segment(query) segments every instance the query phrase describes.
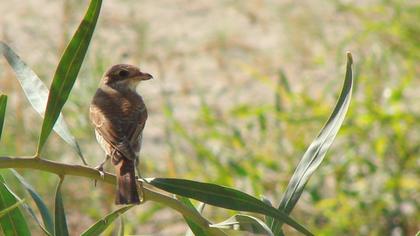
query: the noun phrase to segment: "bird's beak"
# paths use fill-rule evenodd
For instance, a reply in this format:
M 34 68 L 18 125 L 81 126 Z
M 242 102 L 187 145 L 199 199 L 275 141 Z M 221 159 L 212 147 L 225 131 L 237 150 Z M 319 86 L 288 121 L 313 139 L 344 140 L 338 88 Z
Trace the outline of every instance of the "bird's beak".
M 136 74 L 135 78 L 139 80 L 146 80 L 153 79 L 153 76 L 152 75 L 148 73 L 144 73 L 140 71 Z

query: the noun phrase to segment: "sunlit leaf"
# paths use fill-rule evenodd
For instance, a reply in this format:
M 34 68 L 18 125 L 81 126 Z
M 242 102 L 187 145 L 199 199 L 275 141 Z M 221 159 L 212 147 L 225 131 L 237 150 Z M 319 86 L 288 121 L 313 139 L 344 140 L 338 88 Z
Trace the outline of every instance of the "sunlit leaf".
M 254 234 L 258 234 L 270 236 L 274 236 L 270 229 L 264 222 L 259 219 L 252 216 L 241 214 L 237 214 L 224 221 L 223 222 L 211 225 L 211 227 L 214 227 L 222 229 L 227 229 L 241 231 L 246 231 Z
M 39 155 L 67 99 L 70 93 L 78 74 L 94 31 L 99 14 L 102 2 L 102 0 L 91 0 L 89 7 L 84 17 L 77 30 L 64 52 L 58 65 L 51 85 L 44 119 L 39 140 L 37 155 Z
M 211 234 L 207 232 L 206 228 L 204 228 L 197 224 L 192 220 L 188 218 L 184 217 L 184 218 L 188 225 L 190 229 L 187 231 L 186 236 L 201 235 L 206 236 Z M 182 197 L 178 197 L 179 201 L 181 202 L 189 208 L 200 213 L 194 206 L 188 198 Z
M 10 65 L 16 73 L 16 77 L 20 84 L 28 100 L 34 109 L 43 117 L 47 102 L 49 90 L 45 85 L 30 67 L 23 62 L 19 57 L 6 43 L 0 42 L 0 50 Z M 86 163 L 84 159 L 80 148 L 76 140 L 69 130 L 65 122 L 61 113 L 60 113 L 58 118 L 55 124 L 53 129 L 62 139 L 75 149 L 78 154 L 81 158 L 85 165 Z
M 148 181 L 151 185 L 171 193 L 190 198 L 192 198 L 207 204 L 233 210 L 253 212 L 271 216 L 275 218 L 283 221 L 300 232 L 306 235 L 312 235 L 306 228 L 298 223 L 286 214 L 245 193 L 237 190 L 217 185 L 216 184 L 204 183 L 188 180 L 181 179 L 161 178 L 148 179 Z
M 300 197 L 304 189 L 304 188 L 310 177 L 320 165 L 339 130 L 342 124 L 350 103 L 353 84 L 352 69 L 353 60 L 351 54 L 347 52 L 347 60 L 346 73 L 343 88 L 337 103 L 330 117 L 318 135 L 306 151 L 296 169 L 289 183 L 278 209 L 288 214 L 290 214 Z M 275 234 L 279 233 L 283 222 L 282 220 L 274 222 L 271 228 Z
M 52 217 L 46 205 L 41 197 L 34 189 L 19 173 L 12 169 L 12 171 L 15 176 L 25 188 L 29 193 L 38 208 L 44 223 L 45 228 L 48 232 L 49 234 L 53 234 L 54 230 L 54 226 Z
M 9 235 L 14 236 L 22 236 L 31 235 L 26 221 L 22 213 L 19 208 L 15 208 L 9 212 L 4 216 L 0 218 L 0 223 L 3 234 L 9 236 Z M 7 187 L 6 183 L 1 174 L 0 175 L 0 210 L 4 210 L 20 201 L 22 201 Z
M 81 234 L 83 236 L 94 236 L 99 235 L 110 225 L 122 214 L 134 206 L 135 205 L 129 205 L 124 207 L 123 207 L 109 214 L 91 226 L 91 227 Z
M 0 218 L 4 216 L 13 210 L 18 207 L 25 202 L 23 201 L 25 200 L 21 200 L 19 201 L 18 201 L 12 205 L 6 208 L 1 210 L 0 213 Z
M 54 231 L 54 235 L 59 236 L 68 236 L 69 234 L 66 219 L 65 211 L 62 198 L 61 190 L 61 186 L 63 182 L 64 178 L 61 178 L 57 186 L 55 197 L 55 212 Z
M 120 222 L 118 231 L 117 235 L 120 236 L 124 236 L 125 227 L 124 222 L 124 218 L 122 217 L 120 217 Z
M 1 139 L 1 138 L 5 116 L 7 101 L 7 96 L 5 95 L 0 95 L 0 141 Z

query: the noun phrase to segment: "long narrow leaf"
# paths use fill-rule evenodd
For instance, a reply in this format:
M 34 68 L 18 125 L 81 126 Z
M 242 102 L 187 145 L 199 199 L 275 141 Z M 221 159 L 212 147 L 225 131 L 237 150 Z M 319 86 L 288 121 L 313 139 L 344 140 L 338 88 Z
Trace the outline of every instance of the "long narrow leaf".
M 7 101 L 7 96 L 5 95 L 0 95 L 0 141 L 1 139 L 1 138 L 5 116 Z
M 304 188 L 310 177 L 320 165 L 339 130 L 342 124 L 350 103 L 353 84 L 352 69 L 353 60 L 351 54 L 347 52 L 347 58 L 346 73 L 343 87 L 337 103 L 330 117 L 318 135 L 306 151 L 296 169 L 289 183 L 278 209 L 288 214 L 290 214 L 300 197 L 304 189 Z M 273 232 L 276 234 L 280 232 L 282 221 L 275 221 L 272 226 Z
M 53 234 L 53 231 L 50 230 L 50 231 L 45 228 L 38 219 L 38 218 L 33 210 L 28 204 L 24 203 L 23 202 L 23 207 L 35 221 L 37 224 L 45 234 L 45 235 L 50 236 Z M 12 172 L 16 172 L 13 170 L 12 168 Z
M 49 90 L 42 81 L 28 65 L 20 59 L 20 58 L 8 45 L 3 42 L 0 42 L 0 54 L 3 54 L 10 65 L 15 72 L 16 73 L 16 77 L 20 84 L 28 100 L 34 109 L 44 118 L 44 114 L 47 102 Z M 76 151 L 81 158 L 84 164 L 87 164 L 83 157 L 81 150 L 75 138 L 70 132 L 66 123 L 63 118 L 63 115 L 60 113 L 56 123 L 53 128 L 56 133 Z
M 135 205 L 130 205 L 121 208 L 109 214 L 97 222 L 84 232 L 80 235 L 85 236 L 96 236 L 101 234 L 107 227 L 113 223 L 115 219 L 116 219 L 122 214 L 134 206 Z
M 12 205 L 6 208 L 1 210 L 0 213 L 0 218 L 1 218 L 16 208 L 17 208 L 22 204 L 24 203 L 24 200 L 19 200 L 21 201 L 18 201 Z
M 21 236 L 31 235 L 26 221 L 22 213 L 19 208 L 15 208 L 4 216 L 0 218 L 0 224 L 4 235 Z M 20 201 L 20 199 L 7 187 L 6 183 L 1 174 L 0 175 L 0 210 L 4 210 Z
M 211 227 L 214 227 L 222 229 L 226 229 L 249 232 L 255 234 L 259 234 L 269 236 L 274 236 L 270 229 L 264 222 L 259 219 L 252 216 L 241 214 L 237 214 L 224 221 L 223 222 L 211 225 Z
M 41 229 L 45 234 L 45 235 L 50 236 L 54 234 L 52 234 L 53 232 L 50 233 L 43 225 L 39 220 L 34 211 L 28 204 L 25 203 L 21 206 L 26 209 L 29 214 L 34 220 Z
M 45 116 L 43 123 L 39 140 L 37 154 L 39 155 L 62 109 L 70 93 L 78 74 L 94 31 L 99 14 L 102 2 L 102 0 L 91 0 L 89 7 L 85 15 L 76 32 L 65 50 L 57 67 L 51 86 L 46 109 Z
M 245 211 L 264 214 L 274 217 L 285 222 L 300 232 L 306 235 L 313 235 L 306 228 L 298 223 L 286 214 L 282 212 L 247 194 L 237 190 L 217 185 L 216 184 L 204 183 L 188 180 L 181 179 L 161 178 L 155 178 L 147 180 L 150 184 L 165 191 L 186 197 L 195 199 L 208 204 L 232 210 Z
M 124 222 L 124 218 L 122 217 L 120 217 L 120 222 L 118 231 L 117 235 L 120 236 L 124 236 L 125 227 Z
M 265 221 L 267 225 L 271 226 L 274 220 L 273 217 L 267 216 L 265 216 Z M 270 206 L 273 206 L 270 200 L 263 196 L 262 195 L 262 199 L 261 200 L 265 203 Z
M 211 235 L 211 234 L 207 232 L 206 228 L 204 228 L 197 224 L 192 220 L 188 218 L 184 217 L 184 218 L 188 225 L 190 229 L 187 231 L 186 236 L 198 235 L 207 236 Z M 188 198 L 182 197 L 178 197 L 179 201 L 181 202 L 189 208 L 193 210 L 198 212 L 197 210 Z
M 25 188 L 27 190 L 34 201 L 38 208 L 44 223 L 45 228 L 48 232 L 49 234 L 53 234 L 54 230 L 54 226 L 52 217 L 46 205 L 41 197 L 34 189 L 19 173 L 12 169 L 12 171 L 15 176 L 19 181 Z
M 61 178 L 57 186 L 55 197 L 55 218 L 54 225 L 55 223 L 54 231 L 54 235 L 59 236 L 68 236 L 69 234 L 66 219 L 65 211 L 62 198 L 61 189 L 61 188 L 64 178 Z

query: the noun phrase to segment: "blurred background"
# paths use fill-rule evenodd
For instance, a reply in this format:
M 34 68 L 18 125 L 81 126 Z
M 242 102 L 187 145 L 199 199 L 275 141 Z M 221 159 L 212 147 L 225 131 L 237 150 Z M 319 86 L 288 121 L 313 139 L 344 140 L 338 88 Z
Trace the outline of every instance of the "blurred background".
M 320 168 L 312 177 L 292 215 L 297 220 L 318 235 L 413 235 L 420 229 L 419 192 L 420 121 L 420 23 L 420 2 L 416 0 L 321 1 L 261 0 L 240 1 L 230 0 L 199 1 L 177 0 L 142 1 L 132 0 L 108 0 L 103 2 L 101 14 L 84 63 L 69 100 L 63 110 L 65 119 L 79 142 L 90 165 L 95 166 L 105 157 L 96 141 L 88 117 L 88 105 L 106 68 L 117 63 L 131 63 L 154 75 L 155 80 L 144 82 L 138 89 L 143 96 L 150 114 L 145 130 L 141 155 L 141 168 L 145 177 L 175 177 L 215 183 L 234 187 L 257 197 L 265 196 L 277 206 L 297 163 L 330 114 L 338 97 L 344 79 L 346 51 L 351 51 L 354 57 L 355 87 L 351 104 L 343 126 Z M 79 23 L 88 5 L 88 1 L 78 0 L 11 0 L 0 2 L 0 39 L 8 43 L 41 78 L 49 86 L 60 56 Z M 0 147 L 0 155 L 27 156 L 34 154 L 42 120 L 29 104 L 13 72 L 4 59 L 0 59 L 0 92 L 9 95 L 6 120 Z M 114 209 L 114 187 L 101 183 L 95 188 L 93 182 L 83 178 L 69 177 L 64 182 L 63 193 L 71 234 L 80 234 L 94 222 Z M 125 216 L 127 233 L 142 235 L 183 235 L 187 226 L 176 212 L 152 202 L 129 211 Z M 48 173 L 30 170 L 19 170 L 53 207 L 53 193 L 59 178 Z M 51 160 L 81 164 L 75 152 L 54 133 L 49 139 L 43 156 Z M 234 212 L 207 207 L 203 213 L 213 222 L 222 221 Z M 26 194 L 13 177 L 2 171 L 15 191 L 23 198 Z M 42 234 L 39 228 L 32 222 L 34 234 Z M 285 226 L 286 234 L 298 234 Z M 107 234 L 112 235 L 112 226 Z

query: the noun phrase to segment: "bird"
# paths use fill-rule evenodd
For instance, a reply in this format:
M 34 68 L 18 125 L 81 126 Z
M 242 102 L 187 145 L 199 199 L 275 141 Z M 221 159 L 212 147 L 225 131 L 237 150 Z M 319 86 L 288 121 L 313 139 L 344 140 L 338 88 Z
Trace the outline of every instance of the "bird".
M 148 115 L 146 107 L 142 97 L 136 90 L 137 86 L 142 81 L 154 78 L 151 74 L 142 72 L 137 66 L 126 64 L 118 64 L 113 66 L 105 73 L 93 98 L 89 110 L 89 117 L 94 126 L 96 139 L 106 154 L 106 158 L 97 168 L 102 174 L 104 164 L 110 159 L 115 168 L 115 172 L 117 180 L 117 188 L 115 200 L 115 204 L 119 205 L 136 204 L 140 204 L 139 194 L 137 188 L 137 181 L 135 173 L 135 168 L 141 178 L 138 168 L 139 157 L 144 129 Z

